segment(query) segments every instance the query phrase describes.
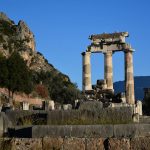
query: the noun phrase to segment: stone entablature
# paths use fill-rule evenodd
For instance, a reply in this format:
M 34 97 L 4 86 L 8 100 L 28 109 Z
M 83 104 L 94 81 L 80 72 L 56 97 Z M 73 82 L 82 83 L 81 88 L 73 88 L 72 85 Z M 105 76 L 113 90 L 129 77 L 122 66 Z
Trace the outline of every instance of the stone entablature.
M 112 42 L 114 43 L 119 41 L 120 42 L 125 43 L 124 40 L 125 42 L 125 37 L 128 37 L 129 35 L 129 33 L 127 32 L 116 32 L 114 33 L 109 33 L 111 34 L 106 33 L 93 35 L 89 36 L 89 39 L 93 41 L 94 43 L 94 41 L 98 41 L 99 39 L 99 41 Z
M 91 52 L 100 52 L 105 53 L 109 51 L 115 52 L 116 51 L 133 51 L 133 48 L 132 50 L 131 45 L 125 42 L 125 38 L 129 36 L 128 32 L 120 32 L 118 33 L 114 33 L 108 34 L 104 33 L 104 34 L 91 35 L 89 39 L 91 40 L 91 45 L 89 45 L 86 51 Z

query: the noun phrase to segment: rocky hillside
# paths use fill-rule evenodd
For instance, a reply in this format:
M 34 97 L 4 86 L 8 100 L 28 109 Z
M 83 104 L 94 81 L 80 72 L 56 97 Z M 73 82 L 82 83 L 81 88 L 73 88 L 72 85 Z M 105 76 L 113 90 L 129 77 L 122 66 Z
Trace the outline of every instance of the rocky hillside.
M 54 70 L 57 74 L 58 73 L 60 72 L 54 68 L 53 65 L 49 64 L 48 62 L 41 53 L 36 51 L 36 46 L 35 42 L 34 35 L 28 27 L 26 23 L 25 22 L 21 20 L 16 24 L 11 20 L 2 12 L 0 12 L 0 53 L 1 53 L 8 58 L 13 51 L 18 51 L 19 53 L 24 59 L 27 63 L 27 65 L 30 69 L 36 71 L 36 72 L 45 71 L 43 72 L 50 71 Z M 68 77 L 66 76 L 65 76 L 66 78 Z
M 73 100 L 79 97 L 75 96 L 79 94 L 76 94 L 81 92 L 77 89 L 76 85 L 71 82 L 68 76 L 55 69 L 53 65 L 49 64 L 48 62 L 40 52 L 37 52 L 36 47 L 34 36 L 34 35 L 24 21 L 20 20 L 17 25 L 3 13 L 1 11 L 0 16 L 0 55 L 2 55 L 6 57 L 6 58 L 10 58 L 11 54 L 13 54 L 14 51 L 19 53 L 22 57 L 31 71 L 32 77 L 32 83 L 30 83 L 34 86 L 32 88 L 32 94 L 38 86 L 42 83 L 44 89 L 46 88 L 48 91 L 48 96 L 60 103 L 70 103 L 70 101 L 75 101 Z

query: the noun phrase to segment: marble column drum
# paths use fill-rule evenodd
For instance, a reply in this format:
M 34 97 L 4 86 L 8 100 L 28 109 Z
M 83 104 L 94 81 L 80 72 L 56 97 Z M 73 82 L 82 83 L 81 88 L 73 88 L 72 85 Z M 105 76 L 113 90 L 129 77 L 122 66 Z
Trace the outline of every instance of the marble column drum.
M 132 57 L 133 52 L 132 51 L 128 51 L 126 52 L 125 53 L 125 87 L 126 99 L 127 103 L 131 104 L 135 104 L 135 100 L 134 87 L 134 82 L 133 67 L 133 55 Z
M 107 89 L 109 89 L 113 91 L 113 73 L 112 58 L 112 51 L 107 51 L 109 52 L 104 53 L 104 76 L 106 81 Z
M 87 91 L 92 90 L 91 77 L 91 64 L 90 60 L 91 52 L 83 52 L 82 55 L 83 67 L 82 76 L 83 80 L 82 78 L 83 83 L 82 84 L 82 88 L 83 92 Z

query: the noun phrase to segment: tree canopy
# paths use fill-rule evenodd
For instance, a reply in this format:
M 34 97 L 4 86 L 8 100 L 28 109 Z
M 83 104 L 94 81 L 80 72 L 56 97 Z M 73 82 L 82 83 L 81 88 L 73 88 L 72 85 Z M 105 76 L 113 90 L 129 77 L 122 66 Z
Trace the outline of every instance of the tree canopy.
M 27 93 L 27 94 L 31 92 L 32 85 L 31 80 L 31 75 L 29 70 L 26 64 L 26 63 L 21 56 L 17 52 L 13 52 L 10 57 L 6 59 L 5 57 L 1 56 L 0 59 L 0 86 L 8 88 L 9 92 L 9 96 L 10 96 L 10 92 L 12 92 L 12 98 L 14 93 L 14 92 L 19 91 Z
M 79 99 L 83 96 L 82 95 L 80 91 L 77 87 L 76 84 L 71 83 L 69 79 L 65 76 L 64 77 L 61 73 L 57 73 L 52 71 L 51 72 L 47 71 L 49 72 L 45 72 L 33 73 L 33 80 L 34 84 L 39 84 L 42 80 L 42 84 L 43 84 L 48 88 L 49 96 L 54 100 L 57 102 L 62 103 L 60 104 L 67 103 L 71 103 L 73 104 L 75 99 Z
M 6 87 L 6 86 L 8 83 L 8 72 L 7 61 L 6 57 L 4 57 L 1 53 L 0 56 L 0 86 L 2 87 Z
M 58 102 L 62 104 L 65 103 L 71 103 L 73 104 L 75 99 L 79 99 L 81 97 L 81 93 L 78 89 L 76 85 L 70 81 L 69 77 L 66 76 L 59 72 L 54 71 L 50 71 L 44 72 L 43 71 L 39 72 L 33 71 L 31 72 L 28 68 L 25 61 L 23 59 L 18 52 L 13 52 L 10 57 L 6 58 L 4 56 L 0 55 L 0 86 L 3 87 L 8 88 L 9 92 L 9 96 L 13 96 L 14 93 L 18 91 L 19 92 L 24 92 L 28 94 L 33 91 L 37 93 L 39 97 L 46 98 L 50 97 L 51 98 L 56 102 Z

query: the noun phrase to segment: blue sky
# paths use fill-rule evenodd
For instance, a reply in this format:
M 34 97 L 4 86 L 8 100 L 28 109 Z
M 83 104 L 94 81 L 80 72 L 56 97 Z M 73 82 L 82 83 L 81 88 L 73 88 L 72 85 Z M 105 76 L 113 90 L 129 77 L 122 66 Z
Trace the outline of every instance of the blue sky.
M 20 20 L 24 20 L 28 25 L 35 36 L 36 42 L 36 49 L 42 53 L 46 58 L 51 63 L 58 69 L 69 76 L 73 82 L 76 82 L 80 89 L 82 84 L 82 63 L 81 52 L 86 50 L 86 48 L 90 43 L 88 36 L 92 34 L 96 34 L 106 32 L 124 31 L 128 31 L 130 35 L 127 41 L 131 43 L 132 47 L 136 50 L 134 54 L 134 75 L 139 76 L 150 75 L 150 5 L 150 1 L 148 0 L 143 1 L 139 0 L 19 0 L 0 0 L 0 11 L 4 12 L 13 20 L 17 23 Z M 103 54 L 93 54 L 91 62 L 92 62 L 92 77 L 93 85 L 97 79 L 103 79 L 103 71 L 104 65 Z M 113 61 L 114 81 L 124 80 L 124 56 L 123 52 L 113 54 Z

